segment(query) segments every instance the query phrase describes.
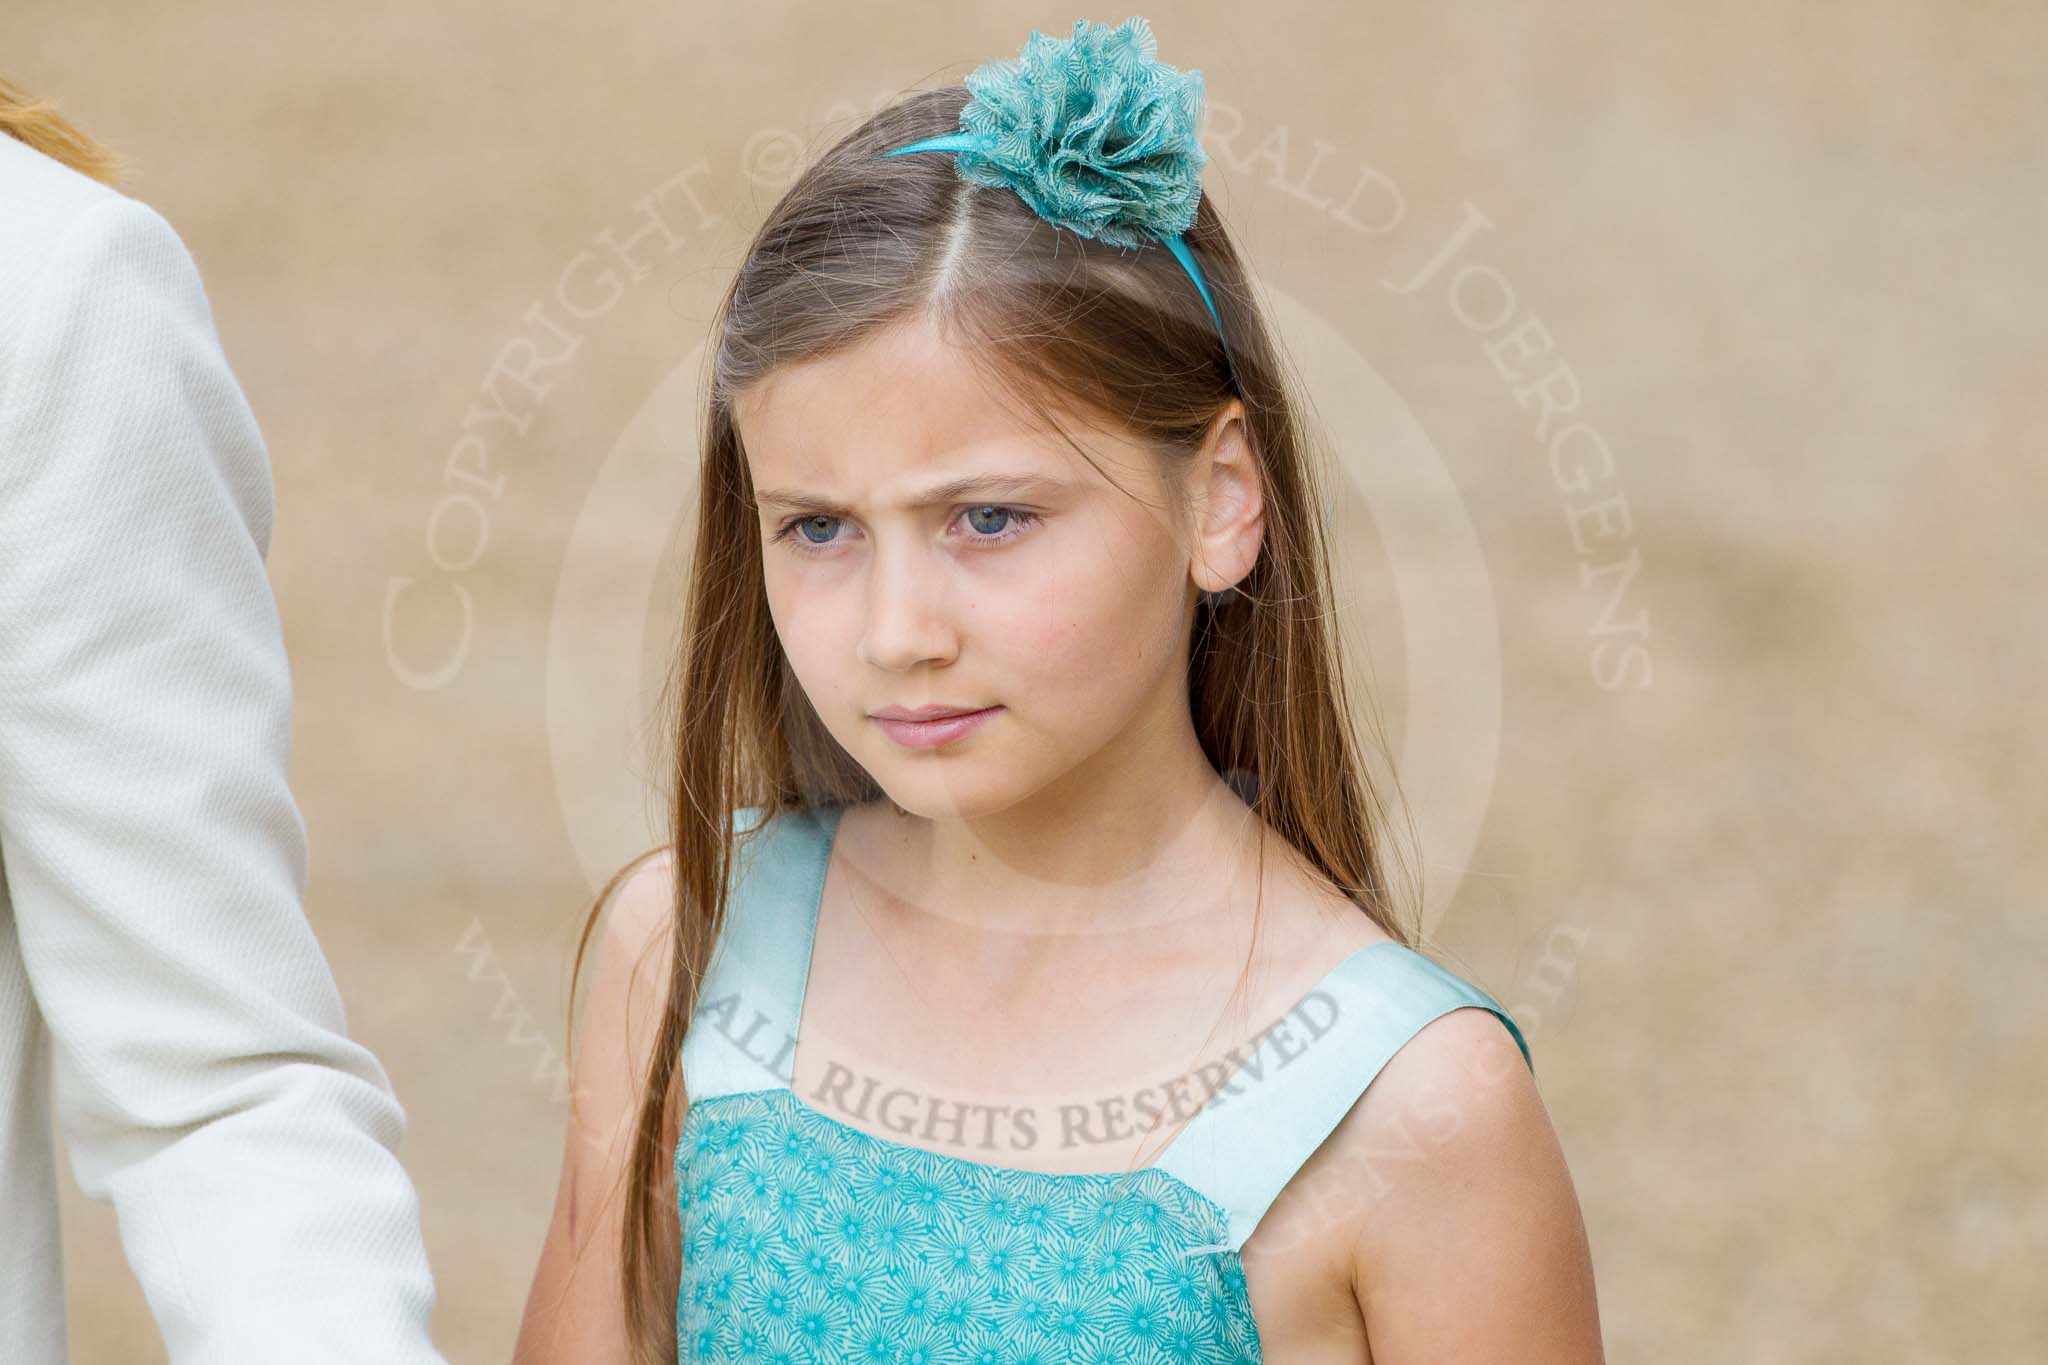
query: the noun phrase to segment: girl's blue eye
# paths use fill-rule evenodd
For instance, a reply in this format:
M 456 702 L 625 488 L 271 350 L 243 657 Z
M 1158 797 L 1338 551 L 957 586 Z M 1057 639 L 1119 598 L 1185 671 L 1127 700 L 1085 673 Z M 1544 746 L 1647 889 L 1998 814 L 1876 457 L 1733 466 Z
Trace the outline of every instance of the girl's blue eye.
M 1022 528 L 1034 524 L 1041 519 L 1039 514 L 1002 505 L 984 504 L 963 509 L 976 532 L 968 538 L 978 546 L 1004 543 L 1022 533 Z M 785 522 L 771 539 L 776 542 L 787 542 L 802 553 L 816 553 L 833 543 L 831 538 L 813 539 L 812 530 L 827 529 L 842 518 L 823 514 L 812 514 L 793 518 Z M 991 529 L 985 524 L 990 519 L 1004 524 Z M 800 529 L 802 534 L 791 535 Z
M 808 531 L 816 522 L 835 520 L 831 518 L 815 517 L 807 517 L 791 523 L 792 526 L 804 528 L 807 537 Z
M 966 509 L 971 525 L 975 525 L 975 529 L 992 536 L 1000 534 L 1002 527 L 987 528 L 975 524 L 974 519 L 978 513 L 995 513 L 1006 522 L 1016 519 L 1019 514 L 1013 509 L 995 505 Z

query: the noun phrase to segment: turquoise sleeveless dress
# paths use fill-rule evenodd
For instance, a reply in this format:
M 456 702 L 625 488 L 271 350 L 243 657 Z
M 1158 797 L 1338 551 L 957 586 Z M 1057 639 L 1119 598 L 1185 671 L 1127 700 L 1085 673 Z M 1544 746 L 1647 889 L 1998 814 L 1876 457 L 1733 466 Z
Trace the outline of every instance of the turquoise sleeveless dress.
M 1239 1252 L 1283 1187 L 1337 1126 L 1384 1064 L 1424 1025 L 1451 1010 L 1474 1005 L 1498 1015 L 1533 1068 L 1519 1026 L 1491 997 L 1405 945 L 1375 943 L 1347 957 L 1241 1061 L 1232 1080 L 1149 1167 L 1115 1173 L 1048 1173 L 1002 1167 L 877 1137 L 812 1107 L 794 1093 L 785 1071 L 795 1050 L 825 872 L 842 807 L 784 811 L 738 844 L 727 916 L 679 1057 L 688 1103 L 674 1160 L 683 1254 L 675 1323 L 681 1365 L 755 1361 L 768 1365 L 1135 1365 L 1254 1365 L 1263 1358 Z M 761 825 L 765 809 L 749 806 L 734 821 L 740 831 Z M 1285 1028 L 1318 1030 L 1310 1047 Z

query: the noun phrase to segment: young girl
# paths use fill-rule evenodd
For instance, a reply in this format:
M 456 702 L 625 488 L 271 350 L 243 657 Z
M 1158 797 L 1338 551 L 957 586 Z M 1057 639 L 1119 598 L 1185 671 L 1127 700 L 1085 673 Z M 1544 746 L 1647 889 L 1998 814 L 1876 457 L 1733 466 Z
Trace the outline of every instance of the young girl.
M 603 888 L 576 956 L 609 910 L 581 1035 L 562 1185 L 521 1334 L 519 1361 L 1118 1362 L 1598 1362 L 1602 1357 L 1582 1219 L 1517 1026 L 1491 997 L 1421 953 L 1411 910 L 1396 901 L 1339 661 L 1316 473 L 1241 259 L 1199 187 L 1200 75 L 1159 64 L 1142 18 L 1113 29 L 1090 24 L 876 114 L 826 153 L 778 203 L 741 264 L 716 326 L 695 555 L 675 676 L 672 839 Z

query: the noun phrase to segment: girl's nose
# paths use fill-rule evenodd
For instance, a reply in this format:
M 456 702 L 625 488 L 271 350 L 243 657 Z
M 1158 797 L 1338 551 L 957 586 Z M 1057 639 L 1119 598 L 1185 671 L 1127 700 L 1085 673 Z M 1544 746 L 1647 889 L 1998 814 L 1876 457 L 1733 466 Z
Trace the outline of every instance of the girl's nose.
M 953 616 L 957 602 L 949 576 L 907 553 L 892 555 L 879 551 L 873 558 L 861 606 L 865 616 L 861 639 L 862 660 L 876 667 L 896 671 L 949 661 L 957 651 L 958 631 Z

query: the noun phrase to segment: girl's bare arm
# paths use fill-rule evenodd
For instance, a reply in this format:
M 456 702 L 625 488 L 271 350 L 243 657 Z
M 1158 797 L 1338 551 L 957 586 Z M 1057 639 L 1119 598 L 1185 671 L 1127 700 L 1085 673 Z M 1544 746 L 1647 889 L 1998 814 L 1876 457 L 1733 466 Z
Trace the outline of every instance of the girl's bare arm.
M 620 1279 L 626 1166 L 647 1063 L 668 993 L 672 868 L 667 851 L 648 858 L 617 890 L 599 941 L 576 1049 L 570 1117 L 556 1201 L 515 1347 L 514 1365 L 569 1365 L 629 1359 Z M 662 1202 L 662 1236 L 680 1238 L 669 1174 Z
M 1559 1142 L 1529 1071 L 1507 1031 L 1486 1011 L 1460 1008 L 1428 1025 L 1388 1063 L 1344 1125 L 1367 1206 L 1355 1252 L 1354 1290 L 1365 1320 L 1373 1365 L 1458 1365 L 1511 1360 L 1527 1365 L 1602 1365 L 1604 1358 L 1587 1233 Z

